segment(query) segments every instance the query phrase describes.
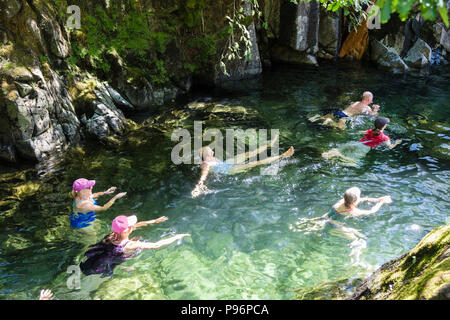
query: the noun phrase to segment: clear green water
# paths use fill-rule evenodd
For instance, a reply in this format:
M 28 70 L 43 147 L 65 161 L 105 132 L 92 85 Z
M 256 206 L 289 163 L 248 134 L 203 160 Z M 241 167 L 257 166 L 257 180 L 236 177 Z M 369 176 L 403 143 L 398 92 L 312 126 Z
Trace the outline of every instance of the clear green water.
M 239 83 L 234 90 L 199 94 L 191 98 L 210 98 L 214 101 L 256 109 L 264 120 L 256 127 L 280 129 L 280 149 L 294 145 L 296 152 L 293 158 L 282 160 L 278 176 L 261 175 L 259 168 L 233 176 L 211 175 L 206 183 L 213 192 L 195 199 L 189 195 L 199 176 L 199 166 L 189 165 L 177 166 L 170 162 L 170 152 L 175 143 L 170 141 L 170 134 L 140 133 L 138 148 L 132 142 L 115 151 L 101 147 L 88 148 L 84 157 L 78 155 L 54 167 L 55 172 L 37 177 L 33 170 L 26 177 L 5 183 L 0 189 L 0 294 L 2 299 L 36 299 L 41 288 L 51 288 L 58 299 L 294 299 L 298 297 L 296 290 L 312 288 L 326 282 L 367 276 L 373 269 L 409 250 L 429 231 L 449 221 L 450 141 L 450 69 L 443 69 L 427 77 L 413 76 L 394 76 L 371 69 L 343 66 L 338 68 L 325 66 L 318 70 L 302 70 L 291 68 L 279 68 L 258 79 Z M 116 267 L 113 278 L 81 277 L 81 290 L 67 289 L 67 267 L 80 262 L 88 245 L 94 243 L 107 233 L 112 219 L 119 214 L 136 214 L 140 220 L 169 216 L 169 221 L 136 231 L 136 235 L 153 242 L 174 233 L 191 233 L 192 237 L 157 251 L 147 251 L 122 264 L 135 270 L 129 271 Z M 382 108 L 379 114 L 392 118 L 386 133 L 395 139 L 403 138 L 403 144 L 391 151 L 383 149 L 369 152 L 358 168 L 344 167 L 339 163 L 323 161 L 322 152 L 360 137 L 354 133 L 372 127 L 369 119 L 359 120 L 344 133 L 307 122 L 306 117 L 329 108 L 342 108 L 359 97 L 364 90 L 371 90 Z M 352 266 L 350 242 L 313 224 L 296 224 L 323 215 L 350 186 L 360 186 L 363 196 L 376 197 L 390 194 L 394 202 L 372 216 L 344 221 L 346 226 L 357 229 L 367 237 L 358 266 Z M 129 194 L 106 212 L 98 214 L 95 235 L 83 236 L 69 228 L 68 216 L 71 203 L 68 195 L 72 181 L 81 176 L 98 180 L 94 191 L 102 191 L 113 185 Z M 27 181 L 42 183 L 39 191 L 24 198 L 11 197 L 11 188 Z M 192 127 L 193 117 L 184 122 Z M 3 176 L 12 169 L 2 168 Z M 105 204 L 107 197 L 99 201 Z

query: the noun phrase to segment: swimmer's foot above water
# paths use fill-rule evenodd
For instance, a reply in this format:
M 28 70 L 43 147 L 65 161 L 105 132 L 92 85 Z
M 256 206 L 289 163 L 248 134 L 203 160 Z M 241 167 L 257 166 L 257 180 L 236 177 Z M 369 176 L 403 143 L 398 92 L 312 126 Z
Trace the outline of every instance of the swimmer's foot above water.
M 281 158 L 288 157 L 292 156 L 294 153 L 294 148 L 292 145 L 288 150 L 281 155 Z

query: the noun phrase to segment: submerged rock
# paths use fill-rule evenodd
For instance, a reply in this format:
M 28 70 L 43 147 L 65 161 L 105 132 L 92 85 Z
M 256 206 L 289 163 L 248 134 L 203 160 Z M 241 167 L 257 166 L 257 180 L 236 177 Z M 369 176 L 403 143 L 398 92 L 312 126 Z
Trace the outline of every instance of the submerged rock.
M 450 223 L 436 229 L 428 234 L 409 252 L 385 264 L 361 284 L 350 299 L 355 300 L 365 299 L 374 300 L 400 300 L 423 299 L 439 299 L 450 300 Z

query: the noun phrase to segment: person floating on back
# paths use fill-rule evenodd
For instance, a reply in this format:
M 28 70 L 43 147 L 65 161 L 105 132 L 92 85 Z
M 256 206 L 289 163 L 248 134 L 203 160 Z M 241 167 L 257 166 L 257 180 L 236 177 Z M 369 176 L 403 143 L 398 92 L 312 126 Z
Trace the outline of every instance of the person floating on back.
M 201 169 L 201 176 L 197 184 L 191 193 L 192 197 L 196 197 L 205 192 L 207 189 L 204 183 L 210 170 L 217 173 L 228 174 L 236 174 L 257 166 L 271 163 L 279 159 L 292 156 L 295 150 L 292 145 L 286 152 L 281 155 L 269 157 L 262 160 L 244 163 L 247 158 L 251 158 L 264 151 L 270 146 L 274 144 L 278 136 L 269 143 L 253 151 L 237 155 L 237 156 L 224 162 L 214 157 L 214 152 L 211 148 L 207 146 L 200 149 L 200 156 L 202 160 Z
M 97 197 L 114 193 L 117 187 L 110 187 L 107 191 L 95 193 L 92 193 L 93 186 L 96 184 L 95 180 L 89 180 L 81 178 L 74 181 L 73 186 L 72 195 L 74 199 L 72 206 L 73 208 L 73 212 L 69 217 L 72 228 L 84 228 L 90 226 L 92 221 L 96 220 L 96 212 L 109 209 L 116 200 L 126 195 L 126 192 L 116 194 L 112 199 L 102 206 L 97 205 Z
M 361 132 L 366 134 L 364 137 L 358 140 L 358 142 L 349 142 L 338 148 L 334 148 L 329 151 L 322 153 L 322 157 L 329 159 L 336 157 L 341 159 L 349 163 L 357 164 L 356 160 L 344 155 L 343 153 L 351 153 L 359 158 L 364 157 L 371 149 L 382 145 L 386 145 L 391 150 L 402 142 L 402 140 L 397 140 L 392 144 L 390 137 L 384 134 L 384 131 L 387 125 L 391 121 L 387 118 L 378 117 L 374 122 L 374 128 Z
M 155 243 L 129 239 L 129 235 L 137 228 L 166 221 L 168 218 L 164 216 L 154 220 L 137 222 L 137 216 L 126 216 L 122 215 L 115 218 L 112 223 L 112 233 L 108 234 L 99 242 L 90 246 L 90 249 L 84 254 L 88 259 L 80 264 L 80 269 L 85 275 L 98 274 L 102 274 L 102 277 L 113 275 L 114 268 L 118 265 L 137 254 L 139 250 L 150 249 L 157 249 L 168 245 L 191 234 L 179 234 Z
M 351 105 L 344 110 L 340 110 L 336 111 L 332 114 L 328 114 L 323 116 L 316 115 L 308 119 L 309 121 L 314 122 L 318 120 L 323 120 L 323 125 L 326 125 L 341 129 L 343 130 L 346 129 L 346 121 L 351 117 L 362 114 L 370 116 L 377 114 L 380 107 L 379 105 L 373 105 L 373 109 L 369 106 L 373 101 L 373 94 L 368 91 L 363 93 L 361 101 L 352 103 Z

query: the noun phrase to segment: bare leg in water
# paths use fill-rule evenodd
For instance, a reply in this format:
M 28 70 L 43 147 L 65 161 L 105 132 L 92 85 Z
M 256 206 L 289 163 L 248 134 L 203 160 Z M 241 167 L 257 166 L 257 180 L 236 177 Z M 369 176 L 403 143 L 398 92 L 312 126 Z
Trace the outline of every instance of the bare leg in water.
M 239 164 L 243 164 L 247 158 L 251 158 L 261 153 L 267 149 L 269 147 L 273 146 L 273 145 L 279 137 L 279 135 L 276 135 L 269 143 L 260 147 L 256 149 L 255 150 L 240 154 L 233 158 L 227 159 L 228 164 L 229 163 L 233 163 L 237 165 Z
M 238 164 L 233 166 L 230 170 L 230 174 L 233 174 L 238 173 L 257 166 L 271 163 L 281 158 L 289 157 L 293 155 L 294 151 L 294 149 L 292 145 L 286 152 L 281 155 L 277 156 L 270 157 L 262 160 L 256 161 L 246 164 Z
M 322 157 L 326 159 L 337 158 L 339 158 L 347 162 L 351 163 L 355 165 L 358 165 L 358 163 L 354 160 L 350 158 L 343 155 L 338 149 L 334 148 L 329 151 L 325 152 L 322 153 Z

